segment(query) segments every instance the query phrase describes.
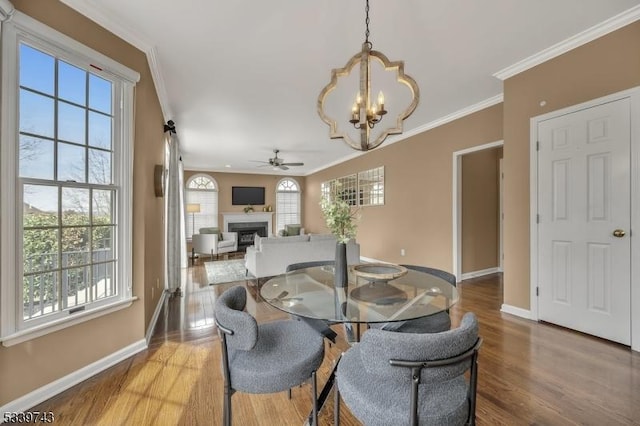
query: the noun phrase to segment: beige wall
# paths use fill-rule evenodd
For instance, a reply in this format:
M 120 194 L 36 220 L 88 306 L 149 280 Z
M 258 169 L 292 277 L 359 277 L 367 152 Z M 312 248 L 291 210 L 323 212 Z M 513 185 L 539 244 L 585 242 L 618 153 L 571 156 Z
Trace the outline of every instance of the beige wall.
M 499 194 L 498 161 L 502 156 L 502 148 L 493 148 L 463 155 L 461 160 L 462 178 L 462 226 L 461 245 L 462 263 L 461 268 L 463 274 L 498 267 L 499 233 Z
M 162 199 L 154 197 L 153 184 L 153 165 L 162 163 L 163 118 L 148 66 L 145 54 L 70 9 L 58 1 L 50 0 L 11 0 L 17 9 L 135 70 L 141 74 L 141 79 L 136 87 L 135 118 L 133 236 L 133 294 L 141 299 L 128 308 L 9 348 L 0 346 L 0 406 L 113 353 L 143 338 L 161 292 L 152 288 L 158 279 L 162 289 L 163 283 L 163 254 Z
M 453 152 L 502 139 L 502 105 L 500 104 L 394 144 L 385 145 L 364 155 L 314 174 L 307 177 L 305 204 L 306 208 L 305 225 L 310 232 L 327 232 L 319 207 L 321 182 L 379 166 L 385 166 L 385 206 L 362 207 L 358 230 L 357 239 L 361 245 L 361 256 L 392 262 L 427 265 L 452 271 L 452 170 Z M 400 249 L 405 249 L 406 256 L 400 257 Z
M 640 21 L 632 24 L 506 80 L 504 86 L 504 171 L 505 175 L 504 202 L 504 248 L 505 252 L 504 267 L 504 303 L 528 310 L 530 305 L 529 194 L 529 169 L 530 119 L 542 114 L 640 85 Z M 546 106 L 539 106 L 544 99 Z
M 275 219 L 276 203 L 276 186 L 281 179 L 288 177 L 297 181 L 301 188 L 302 192 L 301 196 L 303 201 L 306 195 L 305 192 L 305 186 L 306 178 L 301 176 L 288 176 L 256 174 L 229 173 L 185 170 L 185 182 L 195 174 L 202 173 L 210 176 L 214 178 L 219 186 L 218 201 L 218 206 L 219 216 L 218 223 L 222 228 L 223 222 L 222 213 L 233 212 L 243 212 L 244 206 L 237 206 L 232 205 L 232 199 L 231 195 L 233 186 L 256 186 L 265 187 L 265 205 L 271 205 L 274 213 L 273 222 L 274 229 L 270 231 L 275 234 L 277 232 Z M 304 223 L 304 200 L 301 204 L 301 214 L 302 220 Z M 254 206 L 255 211 L 262 211 L 263 206 Z

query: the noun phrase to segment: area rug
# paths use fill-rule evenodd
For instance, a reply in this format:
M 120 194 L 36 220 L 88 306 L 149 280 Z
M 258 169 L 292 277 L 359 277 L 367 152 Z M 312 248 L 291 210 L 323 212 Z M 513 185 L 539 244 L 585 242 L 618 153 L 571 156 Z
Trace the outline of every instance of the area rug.
M 244 259 L 238 259 L 234 260 L 227 260 L 211 262 L 205 262 L 205 268 L 209 285 L 214 285 L 237 281 L 242 281 L 253 278 L 250 274 L 246 275 L 245 263 Z

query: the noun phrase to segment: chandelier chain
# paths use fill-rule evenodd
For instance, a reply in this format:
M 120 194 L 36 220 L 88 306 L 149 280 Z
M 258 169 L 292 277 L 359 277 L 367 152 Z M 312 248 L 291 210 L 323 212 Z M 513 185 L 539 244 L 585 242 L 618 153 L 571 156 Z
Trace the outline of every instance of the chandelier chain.
M 365 43 L 370 45 L 369 38 L 370 33 L 369 26 L 370 21 L 369 14 L 369 0 L 366 0 L 366 7 L 365 9 L 366 13 L 365 26 L 366 24 L 365 39 Z

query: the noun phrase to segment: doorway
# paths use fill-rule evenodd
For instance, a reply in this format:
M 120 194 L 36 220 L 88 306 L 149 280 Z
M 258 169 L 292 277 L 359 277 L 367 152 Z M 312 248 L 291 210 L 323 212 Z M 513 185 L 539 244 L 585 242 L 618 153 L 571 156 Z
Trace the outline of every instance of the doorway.
M 500 253 L 502 245 L 501 222 L 503 216 L 499 213 L 501 196 L 499 161 L 504 141 L 494 142 L 454 152 L 453 159 L 453 271 L 459 281 L 501 271 Z

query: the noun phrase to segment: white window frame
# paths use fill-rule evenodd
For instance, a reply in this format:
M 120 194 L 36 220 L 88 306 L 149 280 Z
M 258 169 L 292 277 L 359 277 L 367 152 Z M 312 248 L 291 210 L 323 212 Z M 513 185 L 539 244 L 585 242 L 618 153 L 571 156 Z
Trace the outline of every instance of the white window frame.
M 132 293 L 132 220 L 134 112 L 134 88 L 140 77 L 138 73 L 16 10 L 10 21 L 2 22 L 2 53 L 1 82 L 2 86 L 1 119 L 0 176 L 1 180 L 0 203 L 0 339 L 4 346 L 11 346 L 130 306 L 136 298 Z M 115 202 L 116 244 L 116 277 L 119 296 L 107 300 L 86 305 L 86 310 L 72 314 L 68 311 L 47 315 L 37 321 L 25 322 L 21 316 L 22 292 L 19 288 L 22 284 L 22 216 L 23 212 L 22 195 L 18 188 L 18 118 L 19 90 L 18 48 L 20 40 L 54 54 L 57 58 L 73 64 L 83 63 L 98 66 L 99 73 L 91 69 L 93 73 L 106 77 L 114 83 L 115 98 L 113 114 L 120 117 L 115 121 L 114 132 L 113 179 L 116 192 Z
M 276 186 L 276 225 L 277 231 L 283 230 L 287 224 L 301 224 L 301 188 L 299 183 L 294 179 L 290 177 L 281 179 Z M 288 222 L 281 218 L 282 214 L 279 207 L 280 205 L 280 194 L 297 194 L 297 209 L 296 214 L 297 220 L 293 222 Z M 293 183 L 297 189 L 296 191 L 288 190 L 281 190 L 281 186 L 286 180 Z
M 190 193 L 197 192 L 215 193 L 215 207 L 214 222 L 211 224 L 203 224 L 207 227 L 218 227 L 219 223 L 218 219 L 219 213 L 219 187 L 217 181 L 211 176 L 205 173 L 199 173 L 190 177 L 185 184 L 185 203 L 191 203 L 190 197 Z M 189 187 L 193 180 L 200 177 L 205 178 L 211 182 L 215 188 L 212 189 L 195 189 Z M 194 217 L 191 213 L 187 213 L 185 222 L 186 226 L 186 230 L 187 240 L 191 240 L 192 233 L 198 233 L 199 228 L 204 226 L 193 227 L 193 223 Z

